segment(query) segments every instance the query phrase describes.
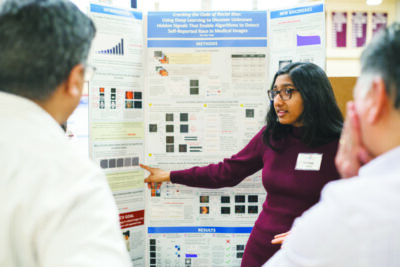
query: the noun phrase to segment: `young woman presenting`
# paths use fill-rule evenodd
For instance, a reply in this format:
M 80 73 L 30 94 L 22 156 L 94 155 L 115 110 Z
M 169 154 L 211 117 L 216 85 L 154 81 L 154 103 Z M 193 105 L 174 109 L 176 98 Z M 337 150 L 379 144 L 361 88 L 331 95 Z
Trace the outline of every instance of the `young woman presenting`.
M 271 88 L 268 92 L 271 107 L 267 115 L 266 124 L 250 141 L 240 152 L 218 163 L 202 167 L 194 167 L 186 170 L 168 171 L 143 165 L 140 166 L 151 173 L 145 180 L 146 183 L 172 182 L 195 187 L 210 188 L 233 187 L 250 175 L 262 169 L 262 183 L 267 192 L 267 196 L 247 242 L 242 260 L 242 266 L 261 266 L 281 247 L 271 243 L 275 235 L 286 232 L 290 229 L 295 218 L 319 201 L 320 192 L 325 184 L 332 180 L 338 179 L 339 175 L 335 167 L 334 160 L 343 123 L 343 117 L 337 105 L 331 85 L 324 71 L 316 65 L 311 63 L 293 63 L 281 69 L 275 74 Z

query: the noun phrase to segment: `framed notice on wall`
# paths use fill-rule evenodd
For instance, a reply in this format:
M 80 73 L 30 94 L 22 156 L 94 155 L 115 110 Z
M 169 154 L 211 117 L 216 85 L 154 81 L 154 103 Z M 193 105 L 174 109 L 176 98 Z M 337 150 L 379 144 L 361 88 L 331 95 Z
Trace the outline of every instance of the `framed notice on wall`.
M 352 37 L 351 39 L 352 47 L 361 47 L 365 46 L 366 42 L 367 34 L 367 21 L 368 17 L 367 12 L 352 12 Z
M 373 12 L 372 15 L 372 36 L 375 36 L 383 27 L 383 29 L 386 28 L 388 21 L 388 14 L 385 12 Z
M 332 12 L 332 47 L 335 48 L 346 47 L 347 43 L 346 37 L 347 33 L 347 12 Z

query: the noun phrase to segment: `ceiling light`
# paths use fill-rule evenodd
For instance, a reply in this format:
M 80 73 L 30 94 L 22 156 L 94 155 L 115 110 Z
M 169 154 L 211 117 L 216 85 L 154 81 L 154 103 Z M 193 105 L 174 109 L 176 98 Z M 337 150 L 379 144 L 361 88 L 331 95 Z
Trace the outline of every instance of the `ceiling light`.
M 382 2 L 382 0 L 367 0 L 367 5 L 380 5 Z

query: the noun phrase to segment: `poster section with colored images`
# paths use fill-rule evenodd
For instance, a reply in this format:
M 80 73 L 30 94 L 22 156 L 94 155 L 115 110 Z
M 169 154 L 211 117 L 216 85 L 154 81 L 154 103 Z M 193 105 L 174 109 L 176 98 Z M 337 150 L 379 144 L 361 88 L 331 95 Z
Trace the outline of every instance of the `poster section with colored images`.
M 144 223 L 145 198 L 143 184 L 144 173 L 139 166 L 139 162 L 143 161 L 144 147 L 144 141 L 143 70 L 143 24 L 142 13 L 130 10 L 92 4 L 90 4 L 90 15 L 95 23 L 97 29 L 97 33 L 92 45 L 89 63 L 96 68 L 96 72 L 90 84 L 89 93 L 89 112 L 90 124 L 89 128 L 90 136 L 89 142 L 90 156 L 103 170 L 107 177 L 119 210 L 122 231 L 132 262 L 133 266 L 144 266 L 146 231 Z
M 267 93 L 268 58 L 267 51 L 267 11 L 241 12 L 213 11 L 211 12 L 149 12 L 147 26 L 146 81 L 145 100 L 146 105 L 145 131 L 146 139 L 145 160 L 148 165 L 169 170 L 174 170 L 216 163 L 240 151 L 257 132 L 262 128 L 268 106 Z M 247 178 L 236 187 L 210 190 L 190 187 L 169 183 L 154 186 L 146 192 L 146 208 L 148 232 L 147 254 L 149 266 L 239 266 L 248 237 L 255 220 L 262 207 L 266 194 L 261 183 L 261 173 L 259 172 Z
M 269 13 L 269 45 L 271 53 L 270 64 L 270 74 L 272 79 L 277 70 L 290 63 L 298 61 L 315 63 L 323 69 L 325 69 L 326 60 L 325 59 L 325 12 L 323 3 L 316 3 L 316 4 L 287 9 L 271 10 Z

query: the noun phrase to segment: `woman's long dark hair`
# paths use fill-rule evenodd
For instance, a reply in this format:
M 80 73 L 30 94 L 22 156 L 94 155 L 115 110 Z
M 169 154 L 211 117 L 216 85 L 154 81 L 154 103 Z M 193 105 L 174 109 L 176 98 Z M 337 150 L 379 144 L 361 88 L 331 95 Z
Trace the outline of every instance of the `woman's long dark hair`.
M 301 132 L 302 134 L 301 138 L 302 142 L 310 146 L 316 146 L 327 143 L 339 137 L 343 126 L 343 117 L 335 99 L 332 87 L 324 71 L 318 66 L 312 63 L 306 63 L 297 62 L 288 65 L 279 70 L 275 75 L 270 89 L 273 90 L 277 77 L 285 74 L 289 75 L 294 85 L 299 91 L 303 101 L 304 109 L 298 120 L 303 123 Z M 266 118 L 267 126 L 263 134 L 263 142 L 274 150 L 280 149 L 275 145 L 276 141 L 283 140 L 290 132 L 293 126 L 280 124 L 272 102 Z

